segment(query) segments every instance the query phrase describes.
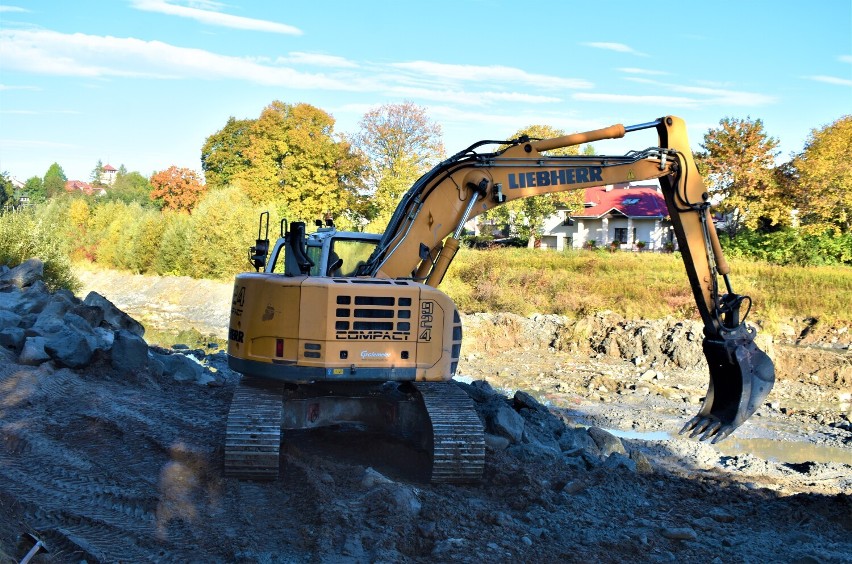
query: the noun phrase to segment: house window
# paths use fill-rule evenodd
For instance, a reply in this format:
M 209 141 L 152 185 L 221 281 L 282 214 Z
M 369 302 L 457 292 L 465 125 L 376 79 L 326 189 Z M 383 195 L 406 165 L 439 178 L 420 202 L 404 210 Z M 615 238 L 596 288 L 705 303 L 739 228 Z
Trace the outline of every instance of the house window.
M 624 244 L 628 243 L 627 238 L 628 232 L 627 228 L 614 228 L 614 241 Z M 636 239 L 636 228 L 633 228 L 633 241 L 637 240 Z
M 641 198 L 632 197 L 623 199 L 622 204 L 627 205 L 634 205 L 639 203 L 640 199 Z

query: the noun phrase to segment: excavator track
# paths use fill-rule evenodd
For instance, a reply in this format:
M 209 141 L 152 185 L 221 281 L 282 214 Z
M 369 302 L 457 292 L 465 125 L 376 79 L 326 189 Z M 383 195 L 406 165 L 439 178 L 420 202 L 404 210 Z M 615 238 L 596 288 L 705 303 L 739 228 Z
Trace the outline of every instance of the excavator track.
M 485 456 L 484 429 L 470 398 L 465 392 L 452 382 L 415 383 L 421 395 L 431 423 L 432 431 L 432 466 L 431 481 L 435 483 L 466 483 L 480 480 L 483 472 Z
M 226 476 L 250 480 L 277 480 L 279 472 L 279 461 L 283 407 L 282 396 L 284 388 L 276 386 L 260 385 L 244 379 L 236 389 L 231 404 L 226 426 L 224 471 Z

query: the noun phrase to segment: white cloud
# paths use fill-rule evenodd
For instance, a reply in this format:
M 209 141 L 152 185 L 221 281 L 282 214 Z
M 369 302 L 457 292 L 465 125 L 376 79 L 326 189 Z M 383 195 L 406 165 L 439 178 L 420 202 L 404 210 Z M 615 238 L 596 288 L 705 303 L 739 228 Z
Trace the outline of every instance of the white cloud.
M 405 86 L 390 86 L 389 92 L 404 98 L 415 98 L 432 100 L 440 102 L 482 106 L 494 103 L 505 102 L 532 104 L 552 103 L 561 101 L 560 98 L 513 92 L 505 92 L 448 90 L 443 90 L 423 88 L 416 88 Z
M 806 79 L 814 81 L 837 85 L 846 86 L 852 86 L 852 80 L 838 77 L 822 75 L 805 76 L 804 78 Z
M 690 101 L 690 106 L 722 105 L 735 106 L 765 106 L 776 102 L 776 98 L 765 94 L 734 90 L 708 86 L 695 86 L 667 83 L 639 77 L 630 77 L 625 80 L 637 83 L 651 85 L 672 92 L 694 95 L 698 97 L 686 98 L 672 98 L 675 100 Z M 639 100 L 653 97 L 639 96 Z
M 74 110 L 0 110 L 0 114 L 19 115 L 47 115 L 51 114 L 72 115 L 80 115 L 81 112 Z
M 622 68 L 616 69 L 622 72 L 630 74 L 647 75 L 652 76 L 663 75 L 667 75 L 671 73 L 664 71 L 636 68 L 629 67 L 627 68 Z
M 848 63 L 852 63 L 852 55 L 842 55 L 837 58 L 841 62 Z
M 0 84 L 0 91 L 22 90 L 33 91 L 40 91 L 41 89 L 37 87 L 33 86 L 19 85 L 12 85 Z
M 518 68 L 497 65 L 487 66 L 446 64 L 426 61 L 411 61 L 390 64 L 395 68 L 415 73 L 419 76 L 426 76 L 446 81 L 473 82 L 490 82 L 509 85 L 521 83 L 549 89 L 582 89 L 594 87 L 592 83 L 583 79 L 566 78 L 548 75 L 528 73 Z
M 294 26 L 270 21 L 238 16 L 222 13 L 216 10 L 222 5 L 217 3 L 207 2 L 201 3 L 202 8 L 179 5 L 165 0 L 133 0 L 130 5 L 139 10 L 159 13 L 192 19 L 205 24 L 237 29 L 293 35 L 303 35 L 302 31 Z
M 276 63 L 283 64 L 297 64 L 326 67 L 339 68 L 357 68 L 358 64 L 343 57 L 330 55 L 312 53 L 296 52 L 290 52 L 287 57 L 280 57 L 276 59 Z
M 646 57 L 649 56 L 645 53 L 639 52 L 625 44 L 612 42 L 586 42 L 581 44 L 589 47 L 606 50 Z
M 0 5 L 0 13 L 7 12 L 5 13 L 10 13 L 14 12 L 19 13 L 26 13 L 30 11 L 21 7 L 5 5 Z
M 371 64 L 363 67 L 342 57 L 296 52 L 272 62 L 267 58 L 257 58 L 226 56 L 200 49 L 180 47 L 158 41 L 81 34 L 66 34 L 45 30 L 0 30 L 0 56 L 8 69 L 31 73 L 101 79 L 122 77 L 170 80 L 187 79 L 243 81 L 262 85 L 285 86 L 290 88 L 356 92 L 377 92 L 400 97 L 408 97 L 474 106 L 508 103 L 543 104 L 559 102 L 561 98 L 539 91 L 528 93 L 523 91 L 524 85 L 547 86 L 551 90 L 592 86 L 588 82 L 551 76 L 530 74 L 516 68 L 451 65 L 423 61 L 385 65 Z M 323 68 L 323 72 L 298 71 L 286 64 L 295 63 Z M 519 86 L 517 90 L 502 90 L 508 84 Z M 457 83 L 465 83 L 466 89 Z
M 738 106 L 762 106 L 771 104 L 777 101 L 775 97 L 759 93 L 712 88 L 702 87 L 695 87 L 679 85 L 669 85 L 675 92 L 679 92 L 704 96 L 703 103 Z
M 52 141 L 32 140 L 10 139 L 0 139 L 0 148 L 11 149 L 33 148 L 38 149 L 64 149 L 77 148 L 77 145 Z
M 696 107 L 702 105 L 701 101 L 696 99 L 683 97 L 656 95 L 611 94 L 607 93 L 576 93 L 572 95 L 572 99 L 580 101 L 593 102 L 601 102 L 611 104 L 654 105 L 673 107 Z
M 268 85 L 285 85 L 297 88 L 313 88 L 343 90 L 358 90 L 361 85 L 318 74 L 303 73 L 287 68 L 259 64 L 248 59 L 215 54 L 205 50 L 179 47 L 157 41 L 89 35 L 78 33 L 72 35 L 43 30 L 0 30 L 0 55 L 7 69 L 53 75 L 92 77 L 139 77 L 163 79 L 193 78 L 198 79 L 233 79 Z

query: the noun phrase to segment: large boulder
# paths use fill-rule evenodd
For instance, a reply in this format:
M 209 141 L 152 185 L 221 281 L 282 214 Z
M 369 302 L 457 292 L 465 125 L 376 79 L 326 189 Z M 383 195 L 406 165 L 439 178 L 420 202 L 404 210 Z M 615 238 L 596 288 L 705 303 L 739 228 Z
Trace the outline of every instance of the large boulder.
M 513 443 L 517 443 L 521 441 L 524 433 L 525 422 L 523 417 L 517 412 L 503 402 L 497 402 L 495 411 L 486 415 L 486 427 L 493 434 L 507 438 Z
M 16 296 L 13 311 L 21 316 L 38 315 L 50 301 L 50 295 L 46 287 L 43 282 L 39 281 L 22 291 L 16 289 L 15 296 Z
M 111 349 L 111 363 L 112 367 L 124 374 L 138 373 L 146 369 L 148 364 L 148 345 L 141 337 L 125 330 L 119 330 L 114 333 L 114 339 Z
M 20 351 L 23 345 L 25 338 L 25 331 L 23 328 L 15 326 L 4 326 L 0 331 L 0 347 L 3 347 L 12 351 Z
M 98 346 L 98 340 L 90 326 L 80 317 L 72 313 L 68 313 L 62 318 L 64 322 L 59 330 L 44 336 L 45 340 L 45 350 L 59 365 L 74 369 L 84 367 L 92 361 L 94 353 Z
M 25 288 L 30 286 L 36 282 L 42 280 L 44 272 L 44 266 L 41 260 L 35 258 L 31 258 L 0 275 L 0 287 L 7 286 L 14 286 L 20 288 Z
M 206 385 L 216 381 L 213 377 L 205 371 L 199 363 L 192 359 L 182 354 L 177 353 L 175 354 L 156 354 L 155 358 L 163 364 L 165 374 L 169 375 L 176 381 Z
M 25 339 L 22 349 L 17 361 L 19 364 L 37 366 L 47 361 L 51 358 L 45 349 L 45 338 L 40 336 L 32 336 Z
M 91 291 L 82 302 L 87 306 L 99 308 L 103 313 L 104 322 L 108 324 L 113 330 L 125 330 L 140 337 L 144 337 L 144 327 L 140 323 L 118 308 L 110 301 L 96 292 Z

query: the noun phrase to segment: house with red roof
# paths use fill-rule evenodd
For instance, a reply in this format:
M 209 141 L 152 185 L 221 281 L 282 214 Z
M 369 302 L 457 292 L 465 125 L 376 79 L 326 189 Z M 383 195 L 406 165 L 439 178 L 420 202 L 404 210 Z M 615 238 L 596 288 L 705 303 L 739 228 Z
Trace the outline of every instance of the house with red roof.
M 603 247 L 614 246 L 628 250 L 646 249 L 651 250 L 661 250 L 674 245 L 674 235 L 663 195 L 657 183 L 632 184 L 625 183 L 595 187 L 586 189 L 584 209 L 572 212 L 564 207 L 557 207 L 557 213 L 545 221 L 541 247 L 559 250 L 570 248 L 578 249 L 591 246 Z
M 101 196 L 106 194 L 106 190 L 102 188 L 94 186 L 86 182 L 78 180 L 67 180 L 65 186 L 65 192 L 74 193 L 78 192 L 88 196 L 94 195 Z

